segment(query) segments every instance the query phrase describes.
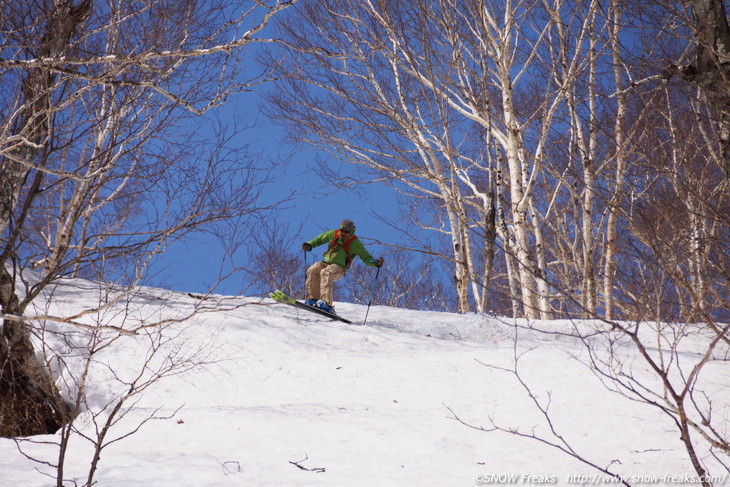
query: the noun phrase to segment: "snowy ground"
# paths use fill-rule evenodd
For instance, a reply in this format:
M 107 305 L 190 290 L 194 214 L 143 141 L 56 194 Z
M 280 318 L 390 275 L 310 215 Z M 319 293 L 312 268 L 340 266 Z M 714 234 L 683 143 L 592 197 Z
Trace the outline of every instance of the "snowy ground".
M 100 487 L 263 486 L 462 486 L 496 484 L 539 485 L 611 484 L 610 478 L 550 446 L 503 432 L 485 432 L 493 424 L 557 441 L 516 376 L 498 368 L 513 369 L 517 353 L 520 375 L 542 404 L 549 404 L 554 429 L 582 456 L 638 485 L 692 485 L 693 471 L 673 423 L 654 409 L 607 390 L 585 364 L 585 350 L 577 339 L 514 328 L 515 322 L 482 316 L 410 311 L 374 306 L 365 326 L 346 325 L 266 300 L 226 299 L 226 311 L 205 312 L 169 329 L 176 354 L 203 345 L 213 363 L 159 381 L 145 391 L 140 402 L 111 431 L 110 438 L 125 435 L 149 416 L 166 417 L 145 423 L 139 431 L 104 449 L 95 479 Z M 119 340 L 95 356 L 87 396 L 89 407 L 99 409 L 120 394 L 120 381 L 136 373 L 152 342 L 144 334 Z M 23 442 L 0 438 L 0 487 L 30 487 L 55 485 L 53 468 L 29 460 L 26 455 L 56 463 L 58 434 Z M 125 307 L 95 317 L 127 327 L 131 318 L 146 320 L 168 313 L 166 304 L 182 314 L 197 302 L 193 297 L 148 288 Z M 59 314 L 78 310 L 98 299 L 90 286 L 77 281 L 59 289 L 48 312 Z M 728 416 L 730 363 L 711 363 L 702 380 L 720 409 L 716 413 Z M 64 474 L 68 486 L 84 484 L 93 452 L 88 442 L 75 438 L 70 446 Z M 84 337 L 82 333 L 65 343 L 67 358 L 59 377 L 79 376 Z M 338 303 L 338 313 L 360 323 L 365 315 L 365 306 Z M 635 374 L 650 375 L 629 347 L 622 351 L 633 365 Z M 84 434 L 95 434 L 89 411 L 79 417 L 77 423 Z M 714 474 L 724 474 L 704 450 L 699 453 Z M 555 329 L 570 329 L 570 322 L 543 323 Z

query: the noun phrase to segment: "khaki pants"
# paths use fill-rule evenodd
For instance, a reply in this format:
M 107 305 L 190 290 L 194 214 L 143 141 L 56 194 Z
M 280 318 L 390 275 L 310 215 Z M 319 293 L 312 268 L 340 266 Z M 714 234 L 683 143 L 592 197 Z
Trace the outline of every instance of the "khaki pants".
M 324 300 L 330 307 L 333 303 L 333 294 L 334 282 L 342 278 L 345 274 L 345 270 L 338 265 L 334 264 L 329 265 L 319 260 L 307 269 L 306 292 L 306 299 Z

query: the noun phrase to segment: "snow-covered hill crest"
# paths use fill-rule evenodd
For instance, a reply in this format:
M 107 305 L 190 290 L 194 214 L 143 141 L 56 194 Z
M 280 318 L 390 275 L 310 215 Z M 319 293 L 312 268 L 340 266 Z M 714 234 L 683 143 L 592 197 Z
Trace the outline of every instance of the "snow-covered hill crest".
M 658 479 L 654 484 L 695 473 L 672 420 L 651 407 L 610 391 L 612 383 L 590 368 L 589 346 L 597 350 L 609 337 L 596 335 L 580 340 L 575 331 L 604 330 L 605 324 L 590 322 L 524 322 L 484 316 L 410 311 L 373 305 L 366 326 L 341 324 L 264 299 L 212 296 L 207 299 L 155 289 L 142 289 L 99 311 L 76 317 L 71 325 L 48 320 L 42 337 L 53 351 L 56 377 L 70 398 L 83 388 L 84 409 L 74 424 L 78 431 L 71 435 L 63 472 L 64 485 L 82 485 L 86 482 L 100 430 L 118 402 L 136 384 L 144 388 L 124 402 L 110 427 L 94 479 L 101 486 L 324 486 L 477 485 L 512 479 L 519 484 L 578 485 L 584 477 L 612 483 L 616 479 L 558 450 L 568 448 L 597 467 L 628 480 Z M 0 440 L 1 486 L 30 487 L 54 485 L 61 433 L 26 441 Z M 105 299 L 98 286 L 80 281 L 66 281 L 37 312 L 55 316 L 71 316 Z M 728 361 L 715 361 L 700 378 L 718 413 L 729 419 Z M 616 339 L 614 365 L 653 386 L 657 380 L 628 342 Z M 338 302 L 338 312 L 360 324 L 366 307 Z M 698 453 L 710 472 L 719 475 L 725 472 L 705 445 Z M 687 350 L 671 359 L 694 363 L 704 350 Z

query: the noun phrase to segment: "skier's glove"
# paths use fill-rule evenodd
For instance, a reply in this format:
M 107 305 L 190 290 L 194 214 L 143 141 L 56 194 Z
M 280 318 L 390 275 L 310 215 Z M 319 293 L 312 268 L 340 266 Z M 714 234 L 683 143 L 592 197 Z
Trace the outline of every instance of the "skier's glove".
M 307 242 L 306 242 L 302 244 L 302 248 L 305 252 L 307 251 L 311 251 L 312 249 L 312 245 Z
M 382 257 L 380 258 L 372 261 L 375 265 L 375 266 L 379 268 L 383 266 L 384 261 Z

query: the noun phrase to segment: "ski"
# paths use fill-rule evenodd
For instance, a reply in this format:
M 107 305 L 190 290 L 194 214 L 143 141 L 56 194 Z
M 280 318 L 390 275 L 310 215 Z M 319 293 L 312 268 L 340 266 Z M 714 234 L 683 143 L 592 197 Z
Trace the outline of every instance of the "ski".
M 341 321 L 345 323 L 351 324 L 351 321 L 341 317 L 335 313 L 331 313 L 321 309 L 311 306 L 310 306 L 291 297 L 279 290 L 276 290 L 268 295 L 270 298 L 279 303 L 286 304 L 324 316 L 332 319 Z

